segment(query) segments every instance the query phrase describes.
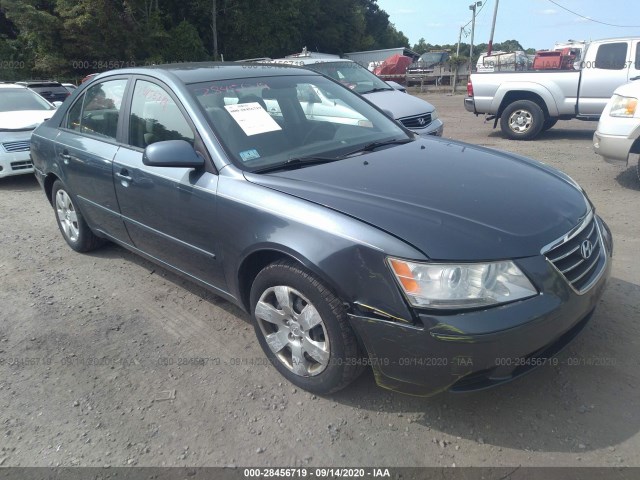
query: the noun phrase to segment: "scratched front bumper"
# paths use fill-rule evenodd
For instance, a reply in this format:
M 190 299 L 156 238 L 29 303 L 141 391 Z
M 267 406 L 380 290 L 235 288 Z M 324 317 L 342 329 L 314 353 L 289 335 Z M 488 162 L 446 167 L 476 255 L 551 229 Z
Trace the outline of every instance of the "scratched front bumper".
M 578 295 L 543 256 L 517 260 L 518 264 L 530 277 L 543 293 L 533 298 L 489 309 L 446 315 L 417 312 L 418 322 L 409 324 L 350 314 L 351 324 L 367 350 L 377 383 L 382 387 L 413 395 L 430 396 L 446 390 L 457 392 L 479 390 L 510 381 L 546 363 L 575 337 L 586 326 L 602 294 L 611 269 L 611 251 L 607 244 L 607 262 L 601 277 L 589 291 Z

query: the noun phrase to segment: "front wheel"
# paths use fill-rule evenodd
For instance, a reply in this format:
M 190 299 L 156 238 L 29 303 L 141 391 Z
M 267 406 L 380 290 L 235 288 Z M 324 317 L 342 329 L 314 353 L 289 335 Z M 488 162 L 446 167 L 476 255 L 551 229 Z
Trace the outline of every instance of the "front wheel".
M 546 131 L 554 127 L 558 121 L 558 119 L 556 118 L 547 118 L 544 122 L 542 129 L 542 131 Z
M 348 323 L 345 309 L 341 301 L 317 278 L 297 264 L 291 261 L 279 261 L 268 266 L 257 275 L 251 290 L 251 308 L 255 331 L 262 349 L 278 371 L 292 383 L 308 391 L 323 395 L 335 392 L 347 386 L 362 372 L 362 359 L 355 336 Z
M 521 100 L 512 103 L 505 108 L 501 115 L 501 128 L 504 134 L 511 139 L 520 140 L 530 140 L 537 136 L 543 128 L 545 120 L 545 115 L 539 105 L 532 101 L 526 100 Z
M 81 213 L 77 208 L 68 190 L 61 181 L 56 180 L 52 187 L 52 202 L 56 215 L 56 220 L 63 237 L 69 246 L 74 250 L 78 252 L 86 252 L 95 249 L 103 243 L 103 240 L 96 236 L 91 230 L 84 219 Z

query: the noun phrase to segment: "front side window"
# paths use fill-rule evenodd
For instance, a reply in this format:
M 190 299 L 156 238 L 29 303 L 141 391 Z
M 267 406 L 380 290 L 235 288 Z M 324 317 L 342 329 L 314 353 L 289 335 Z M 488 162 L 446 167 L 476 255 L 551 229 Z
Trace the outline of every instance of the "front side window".
M 74 111 L 81 102 L 78 100 L 70 110 L 68 117 L 68 122 L 67 127 L 88 134 L 111 139 L 116 139 L 120 110 L 127 82 L 126 78 L 117 80 L 105 81 L 89 87 L 81 100 L 83 105 L 79 128 L 74 128 L 73 124 L 75 112 Z
M 599 69 L 616 70 L 621 70 L 626 67 L 627 53 L 627 42 L 617 42 L 619 43 L 614 43 L 599 45 L 595 61 L 595 67 Z
M 167 92 L 161 87 L 148 81 L 138 80 L 134 89 L 129 126 L 129 144 L 139 148 L 145 148 L 152 143 L 169 140 L 184 140 L 193 145 L 195 140 L 195 136 L 193 131 L 178 106 Z

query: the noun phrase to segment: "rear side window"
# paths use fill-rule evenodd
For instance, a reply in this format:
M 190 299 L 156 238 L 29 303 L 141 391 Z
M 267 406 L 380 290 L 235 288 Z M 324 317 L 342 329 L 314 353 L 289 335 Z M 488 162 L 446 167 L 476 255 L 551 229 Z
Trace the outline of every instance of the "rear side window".
M 599 45 L 595 61 L 595 67 L 599 69 L 616 70 L 621 70 L 626 67 L 627 53 L 627 42 L 620 42 L 618 43 L 614 43 Z
M 153 83 L 142 80 L 138 80 L 135 87 L 131 107 L 131 114 L 129 124 L 129 144 L 143 149 L 155 142 L 170 140 L 184 140 L 193 145 L 195 138 L 194 133 L 178 106 L 163 88 Z
M 127 82 L 126 78 L 104 82 L 91 86 L 74 104 L 67 113 L 66 128 L 83 133 L 116 140 L 120 110 Z

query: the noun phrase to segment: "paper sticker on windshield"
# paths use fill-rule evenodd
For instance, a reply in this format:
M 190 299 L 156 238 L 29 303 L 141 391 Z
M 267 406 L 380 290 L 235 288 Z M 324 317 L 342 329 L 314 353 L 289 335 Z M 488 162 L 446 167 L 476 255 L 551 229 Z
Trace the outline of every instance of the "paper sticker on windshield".
M 243 104 L 227 105 L 224 107 L 238 124 L 247 136 L 282 130 L 280 126 L 258 102 L 252 102 Z
M 252 150 L 248 150 L 240 152 L 239 154 L 242 160 L 242 161 L 246 162 L 252 160 L 260 158 L 260 155 L 256 149 L 250 149 Z

